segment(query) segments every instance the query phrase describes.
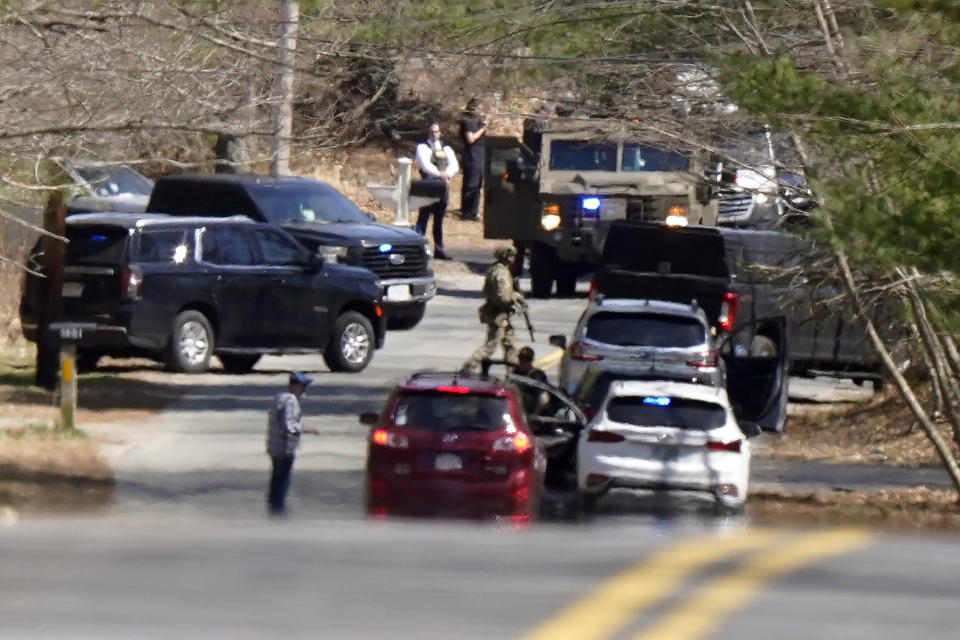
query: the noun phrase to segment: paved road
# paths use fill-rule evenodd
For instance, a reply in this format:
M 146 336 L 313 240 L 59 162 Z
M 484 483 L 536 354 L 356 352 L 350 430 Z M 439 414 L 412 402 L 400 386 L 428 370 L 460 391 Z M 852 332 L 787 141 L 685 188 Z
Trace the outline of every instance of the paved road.
M 854 638 L 949 638 L 958 621 L 955 604 L 960 551 L 955 539 L 885 537 L 861 531 L 770 531 L 754 529 L 744 518 L 719 518 L 692 502 L 669 503 L 667 516 L 659 509 L 636 512 L 637 502 L 613 503 L 591 521 L 571 521 L 562 513 L 525 531 L 471 523 L 366 521 L 359 512 L 366 429 L 354 419 L 360 411 L 378 409 L 391 383 L 417 367 L 456 368 L 480 339 L 476 294 L 450 286 L 432 303 L 425 322 L 412 332 L 394 333 L 364 375 L 329 374 L 317 356 L 266 358 L 250 376 L 146 374 L 145 381 L 177 382 L 190 388 L 171 410 L 143 424 L 85 426 L 116 441 L 108 450 L 118 472 L 117 503 L 98 517 L 82 520 L 56 518 L 25 520 L 0 530 L 0 637 L 143 638 L 161 637 L 482 638 L 558 639 L 615 638 Z M 267 461 L 263 451 L 265 401 L 293 368 L 314 371 L 317 381 L 305 401 L 305 413 L 322 434 L 307 439 L 294 474 L 291 519 L 278 523 L 262 517 Z M 546 335 L 570 331 L 582 301 L 532 301 L 540 355 L 547 354 Z M 794 481 L 789 468 L 760 466 L 754 480 Z M 798 468 L 802 481 L 814 481 L 822 469 Z

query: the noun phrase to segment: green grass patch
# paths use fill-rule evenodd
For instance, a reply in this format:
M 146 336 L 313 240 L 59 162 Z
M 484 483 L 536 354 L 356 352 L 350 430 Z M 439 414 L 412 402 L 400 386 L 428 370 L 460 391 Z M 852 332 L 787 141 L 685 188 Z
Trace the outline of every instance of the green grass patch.
M 35 441 L 57 442 L 84 441 L 89 439 L 89 435 L 80 429 L 69 429 L 50 428 L 46 423 L 28 423 L 26 426 L 0 430 L 0 440 L 4 439 L 18 441 L 30 440 Z

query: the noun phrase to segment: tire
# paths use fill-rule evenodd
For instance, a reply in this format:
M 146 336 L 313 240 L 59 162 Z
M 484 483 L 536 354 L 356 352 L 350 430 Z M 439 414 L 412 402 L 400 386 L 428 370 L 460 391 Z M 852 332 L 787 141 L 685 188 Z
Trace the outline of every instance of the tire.
M 100 352 L 89 350 L 78 350 L 76 357 L 76 363 L 77 371 L 81 373 L 91 372 L 95 370 L 99 361 L 102 356 Z
M 226 372 L 232 374 L 245 374 L 250 372 L 261 358 L 261 354 L 222 354 L 218 356 Z
M 596 511 L 601 495 L 600 493 L 594 493 L 578 490 L 577 493 L 577 510 L 579 514 L 584 515 L 590 514 Z
M 426 306 L 426 302 L 422 302 L 407 306 L 404 310 L 404 313 L 393 316 L 388 316 L 387 321 L 387 328 L 391 330 L 408 330 L 413 328 L 421 321 L 425 314 Z
M 557 296 L 564 298 L 576 297 L 576 284 L 577 280 L 575 275 L 565 273 L 556 277 L 557 289 Z
M 194 310 L 186 310 L 177 315 L 173 322 L 170 340 L 164 354 L 164 361 L 168 370 L 176 372 L 193 373 L 199 373 L 204 372 L 208 369 L 214 346 L 214 334 L 209 321 L 201 312 Z
M 556 255 L 552 248 L 536 242 L 531 249 L 530 262 L 531 290 L 531 298 L 549 298 L 552 292 L 556 262 Z
M 346 311 L 337 318 L 333 334 L 324 353 L 324 360 L 331 371 L 355 373 L 361 371 L 368 365 L 372 358 L 375 345 L 375 335 L 370 321 L 360 313 L 353 311 Z

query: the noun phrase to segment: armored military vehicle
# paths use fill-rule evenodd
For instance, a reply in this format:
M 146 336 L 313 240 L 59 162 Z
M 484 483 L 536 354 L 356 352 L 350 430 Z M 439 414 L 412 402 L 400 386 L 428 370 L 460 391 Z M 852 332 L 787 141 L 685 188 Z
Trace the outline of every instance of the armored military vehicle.
M 542 135 L 539 154 L 514 137 L 487 137 L 484 219 L 484 238 L 512 240 L 529 250 L 532 293 L 535 297 L 549 297 L 556 281 L 558 296 L 573 295 L 577 277 L 593 269 L 599 261 L 610 224 L 615 220 L 658 221 L 673 225 L 716 225 L 718 210 L 717 199 L 719 172 L 704 151 L 681 148 L 676 142 L 642 137 L 625 130 L 580 125 L 549 127 Z

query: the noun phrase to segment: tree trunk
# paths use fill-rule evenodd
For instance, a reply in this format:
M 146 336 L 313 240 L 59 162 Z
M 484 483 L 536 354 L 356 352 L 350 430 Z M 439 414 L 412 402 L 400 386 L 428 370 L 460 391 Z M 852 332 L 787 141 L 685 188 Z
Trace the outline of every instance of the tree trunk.
M 273 150 L 271 164 L 271 176 L 289 176 L 290 141 L 292 132 L 295 62 L 295 53 L 299 22 L 299 7 L 298 2 L 287 0 L 279 0 L 280 32 L 278 56 L 278 64 L 275 89 L 275 112 Z
M 55 191 L 50 194 L 44 213 L 43 227 L 45 231 L 52 235 L 44 235 L 42 241 L 44 282 L 42 307 L 38 311 L 35 385 L 53 391 L 57 384 L 59 368 L 59 345 L 49 337 L 49 325 L 61 317 L 62 307 L 62 289 L 65 248 L 64 242 L 65 230 L 66 205 L 62 191 Z

